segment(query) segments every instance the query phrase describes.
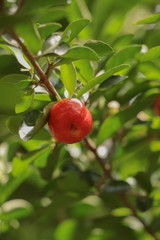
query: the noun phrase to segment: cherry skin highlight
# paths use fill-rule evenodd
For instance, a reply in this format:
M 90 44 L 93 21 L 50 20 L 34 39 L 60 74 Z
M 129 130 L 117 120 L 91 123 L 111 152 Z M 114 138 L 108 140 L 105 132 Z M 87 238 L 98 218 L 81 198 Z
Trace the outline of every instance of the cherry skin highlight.
M 81 101 L 75 98 L 67 98 L 60 101 L 53 106 L 50 112 L 50 115 L 48 123 L 49 129 L 52 135 L 57 141 L 68 144 L 79 142 L 87 135 L 91 132 L 92 128 L 93 122 L 92 116 L 90 112 Z
M 160 115 L 160 96 L 159 94 L 154 104 L 154 108 L 155 112 L 159 117 Z

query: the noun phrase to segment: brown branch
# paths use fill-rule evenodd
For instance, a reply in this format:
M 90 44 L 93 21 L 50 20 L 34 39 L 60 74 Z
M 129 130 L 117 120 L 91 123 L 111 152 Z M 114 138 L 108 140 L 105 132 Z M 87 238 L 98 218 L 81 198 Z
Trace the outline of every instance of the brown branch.
M 5 8 L 6 10 L 5 5 L 5 1 L 4 0 L 0 0 L 0 12 L 4 14 L 5 14 Z
M 128 207 L 131 211 L 133 216 L 137 218 L 142 224 L 144 228 L 146 231 L 147 232 L 154 238 L 152 239 L 159 240 L 155 233 L 153 232 L 143 219 L 139 216 L 138 215 L 137 211 L 134 207 L 130 202 L 127 197 L 126 194 L 118 194 L 121 199 L 127 208 Z
M 110 166 L 109 164 L 105 164 L 103 160 L 99 157 L 97 153 L 95 144 L 93 142 L 90 138 L 85 138 L 84 140 L 86 144 L 86 145 L 88 148 L 89 149 L 93 152 L 96 158 L 96 159 L 103 170 L 104 174 L 104 176 L 109 178 L 112 179 L 113 179 L 113 178 L 110 171 Z
M 38 74 L 40 78 L 40 82 L 44 84 L 48 90 L 49 93 L 60 99 L 61 99 L 61 98 L 56 90 L 49 80 L 45 73 L 42 70 L 35 58 L 32 54 L 26 47 L 21 40 L 17 34 L 14 30 L 11 30 L 10 32 L 12 36 L 17 42 L 21 48 L 21 49 L 25 56 L 26 56 L 33 66 Z
M 154 238 L 152 239 L 158 240 L 158 238 L 155 233 L 154 233 L 146 223 L 138 214 L 136 209 L 130 202 L 125 193 L 117 193 L 118 197 L 122 200 L 126 207 L 130 209 L 132 213 L 132 215 L 138 219 L 142 224 L 146 232 L 152 236 Z M 90 138 L 85 138 L 85 141 L 87 148 L 93 152 L 97 161 L 103 170 L 104 174 L 104 177 L 107 177 L 112 180 L 114 179 L 111 173 L 111 169 L 109 164 L 106 165 L 103 160 L 99 157 L 97 153 L 95 144 L 93 142 Z M 111 151 L 113 150 L 112 148 Z M 112 153 L 111 155 L 113 155 Z
M 16 14 L 17 13 L 22 9 L 20 8 L 22 8 L 25 1 L 26 0 L 19 0 L 17 6 Z
M 52 70 L 53 62 L 49 62 L 51 63 L 48 63 L 48 66 L 46 71 L 45 74 L 47 77 L 48 79 L 49 77 L 49 75 L 51 68 Z

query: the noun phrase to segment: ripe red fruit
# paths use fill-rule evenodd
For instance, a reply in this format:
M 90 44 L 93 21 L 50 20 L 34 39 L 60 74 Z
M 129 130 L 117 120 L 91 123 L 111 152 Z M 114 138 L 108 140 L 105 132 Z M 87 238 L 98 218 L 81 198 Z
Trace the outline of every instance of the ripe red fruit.
M 159 94 L 154 104 L 154 109 L 157 115 L 160 116 L 160 96 Z
M 53 137 L 58 141 L 64 143 L 69 144 L 81 141 L 85 136 L 91 132 L 93 123 L 92 116 L 90 112 L 81 101 L 75 98 L 67 98 L 60 101 L 53 106 L 50 112 L 50 115 L 48 123 L 49 129 Z

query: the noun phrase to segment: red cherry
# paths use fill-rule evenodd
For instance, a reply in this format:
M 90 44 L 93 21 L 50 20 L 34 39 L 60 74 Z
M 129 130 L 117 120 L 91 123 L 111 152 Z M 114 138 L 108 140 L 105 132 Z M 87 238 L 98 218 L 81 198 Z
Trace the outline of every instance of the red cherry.
M 160 96 L 159 94 L 154 104 L 154 109 L 157 115 L 160 116 Z
M 75 98 L 67 98 L 60 101 L 53 106 L 50 112 L 50 115 L 48 123 L 49 129 L 53 137 L 58 141 L 64 143 L 69 144 L 81 141 L 83 138 L 91 132 L 93 123 L 92 116 L 90 112 L 81 101 Z

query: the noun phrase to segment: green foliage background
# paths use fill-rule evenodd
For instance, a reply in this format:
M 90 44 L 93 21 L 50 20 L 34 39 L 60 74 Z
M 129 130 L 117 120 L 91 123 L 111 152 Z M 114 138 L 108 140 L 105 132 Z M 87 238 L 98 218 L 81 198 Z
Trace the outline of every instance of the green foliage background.
M 160 117 L 155 114 L 154 107 L 155 100 L 159 94 L 160 84 L 160 48 L 159 44 L 160 28 L 160 6 L 158 0 L 136 0 L 132 1 L 120 0 L 34 0 L 6 1 L 0 2 L 0 155 L 0 237 L 4 240 L 10 239 L 15 240 L 105 240 L 126 239 L 135 240 L 151 240 L 160 238 L 160 161 L 159 153 L 160 149 Z M 93 129 L 89 136 L 95 145 L 92 149 L 85 141 L 70 145 L 56 143 L 49 133 L 47 123 L 49 111 L 58 98 L 48 93 L 30 59 L 20 47 L 13 33 L 13 29 L 33 56 L 58 92 L 61 98 L 68 96 L 80 98 L 90 110 L 94 120 Z M 99 164 L 100 161 L 110 168 L 109 174 L 105 177 L 103 170 Z

